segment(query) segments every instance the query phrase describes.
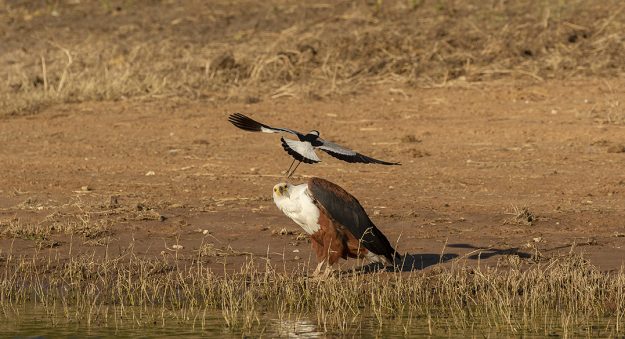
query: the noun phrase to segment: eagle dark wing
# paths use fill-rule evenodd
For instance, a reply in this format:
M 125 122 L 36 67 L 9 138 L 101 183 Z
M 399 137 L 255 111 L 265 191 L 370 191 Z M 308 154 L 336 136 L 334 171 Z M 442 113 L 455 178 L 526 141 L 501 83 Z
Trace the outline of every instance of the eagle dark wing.
M 228 119 L 233 125 L 241 129 L 248 131 L 270 133 L 276 133 L 285 132 L 293 134 L 299 137 L 304 135 L 303 134 L 294 130 L 289 129 L 285 128 L 277 128 L 266 125 L 256 121 L 240 113 L 234 113 L 229 116 Z
M 362 245 L 368 250 L 376 254 L 384 256 L 392 262 L 396 262 L 394 258 L 399 258 L 399 254 L 395 251 L 388 240 L 384 235 L 372 222 L 356 198 L 337 185 L 320 178 L 312 177 L 308 182 L 308 190 L 311 194 L 313 200 L 325 208 L 332 218 L 347 228 L 356 238 L 361 240 Z
M 316 147 L 324 151 L 330 155 L 338 159 L 351 163 L 370 163 L 386 165 L 400 165 L 400 163 L 384 161 L 369 157 L 331 142 L 319 139 L 318 140 L 322 144 Z

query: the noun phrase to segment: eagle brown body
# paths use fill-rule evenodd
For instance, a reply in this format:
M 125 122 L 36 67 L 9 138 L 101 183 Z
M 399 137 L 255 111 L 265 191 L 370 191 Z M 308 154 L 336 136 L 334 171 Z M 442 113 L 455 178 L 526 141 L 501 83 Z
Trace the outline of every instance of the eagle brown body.
M 340 258 L 344 259 L 351 258 L 363 258 L 370 252 L 361 245 L 358 239 L 356 239 L 352 233 L 346 230 L 344 226 L 327 216 L 322 214 L 319 219 L 320 230 L 310 235 L 312 247 L 319 262 L 327 261 L 329 265 L 334 265 Z
M 303 228 L 310 235 L 312 246 L 319 262 L 315 274 L 319 273 L 321 266 L 325 263 L 328 269 L 342 258 L 362 258 L 374 262 L 393 265 L 400 256 L 393 248 L 388 240 L 369 218 L 357 199 L 339 186 L 321 178 L 310 178 L 307 183 L 295 186 L 287 183 L 282 183 L 274 186 L 274 200 L 277 206 Z

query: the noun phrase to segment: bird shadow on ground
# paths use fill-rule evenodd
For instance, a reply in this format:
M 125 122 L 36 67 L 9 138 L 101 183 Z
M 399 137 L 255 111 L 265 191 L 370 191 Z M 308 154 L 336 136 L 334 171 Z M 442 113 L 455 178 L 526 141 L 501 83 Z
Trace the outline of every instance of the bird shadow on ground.
M 400 265 L 398 265 L 401 272 L 406 272 L 418 270 L 422 270 L 430 266 L 431 266 L 449 261 L 458 257 L 460 255 L 453 253 L 447 253 L 439 254 L 426 253 L 422 254 L 405 254 Z M 393 267 L 388 267 L 387 270 L 393 271 Z
M 504 248 L 482 247 L 476 246 L 469 244 L 460 243 L 458 244 L 448 244 L 447 247 L 456 248 L 473 249 L 474 251 L 470 252 L 465 258 L 475 260 L 482 259 L 486 259 L 490 258 L 494 256 L 503 255 L 516 255 L 522 258 L 531 258 L 532 254 L 525 252 L 520 251 L 518 247 Z
M 438 254 L 426 253 L 424 254 L 407 254 L 403 256 L 402 261 L 396 267 L 388 266 L 378 263 L 372 263 L 349 271 L 348 273 L 355 274 L 363 274 L 380 271 L 395 272 L 407 272 L 421 270 L 434 265 L 447 262 L 460 256 L 454 253 L 448 253 Z M 469 244 L 460 243 L 456 244 L 449 244 L 445 247 L 455 248 L 472 249 L 474 250 L 462 256 L 467 259 L 474 260 L 486 259 L 500 255 L 516 255 L 522 258 L 532 258 L 531 254 L 526 252 L 520 251 L 518 247 L 504 248 L 482 247 L 476 246 Z
M 460 255 L 453 253 L 436 254 L 428 253 L 424 253 L 422 254 L 405 254 L 400 262 L 395 267 L 391 266 L 386 266 L 379 263 L 371 263 L 349 271 L 349 273 L 358 274 L 363 274 L 382 271 L 393 272 L 407 272 L 421 270 L 433 265 L 443 263 L 458 257 Z

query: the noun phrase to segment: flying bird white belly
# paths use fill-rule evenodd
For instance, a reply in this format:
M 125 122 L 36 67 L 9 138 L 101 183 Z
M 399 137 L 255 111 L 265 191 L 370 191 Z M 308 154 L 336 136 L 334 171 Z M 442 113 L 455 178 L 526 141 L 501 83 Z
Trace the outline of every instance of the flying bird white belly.
M 373 158 L 362 154 L 337 144 L 320 138 L 320 134 L 318 130 L 313 130 L 306 134 L 291 129 L 272 127 L 261 123 L 239 113 L 235 113 L 230 115 L 228 119 L 234 126 L 247 131 L 269 133 L 288 133 L 296 136 L 299 140 L 293 140 L 282 137 L 281 142 L 283 148 L 287 153 L 293 157 L 293 161 L 286 172 L 287 177 L 291 177 L 301 162 L 312 164 L 322 161 L 315 152 L 317 148 L 340 160 L 352 163 L 379 164 L 384 165 L 400 165 L 396 162 L 389 162 Z M 293 170 L 290 170 L 296 161 L 299 161 Z

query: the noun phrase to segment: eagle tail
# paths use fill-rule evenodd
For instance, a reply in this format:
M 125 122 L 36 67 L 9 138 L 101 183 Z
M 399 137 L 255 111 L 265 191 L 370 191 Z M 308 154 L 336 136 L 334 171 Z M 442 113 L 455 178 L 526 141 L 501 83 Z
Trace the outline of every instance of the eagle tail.
M 404 258 L 405 257 L 396 251 L 394 249 L 391 254 L 387 254 L 385 257 L 389 260 L 389 266 L 391 266 L 396 270 L 400 270 L 403 266 Z

